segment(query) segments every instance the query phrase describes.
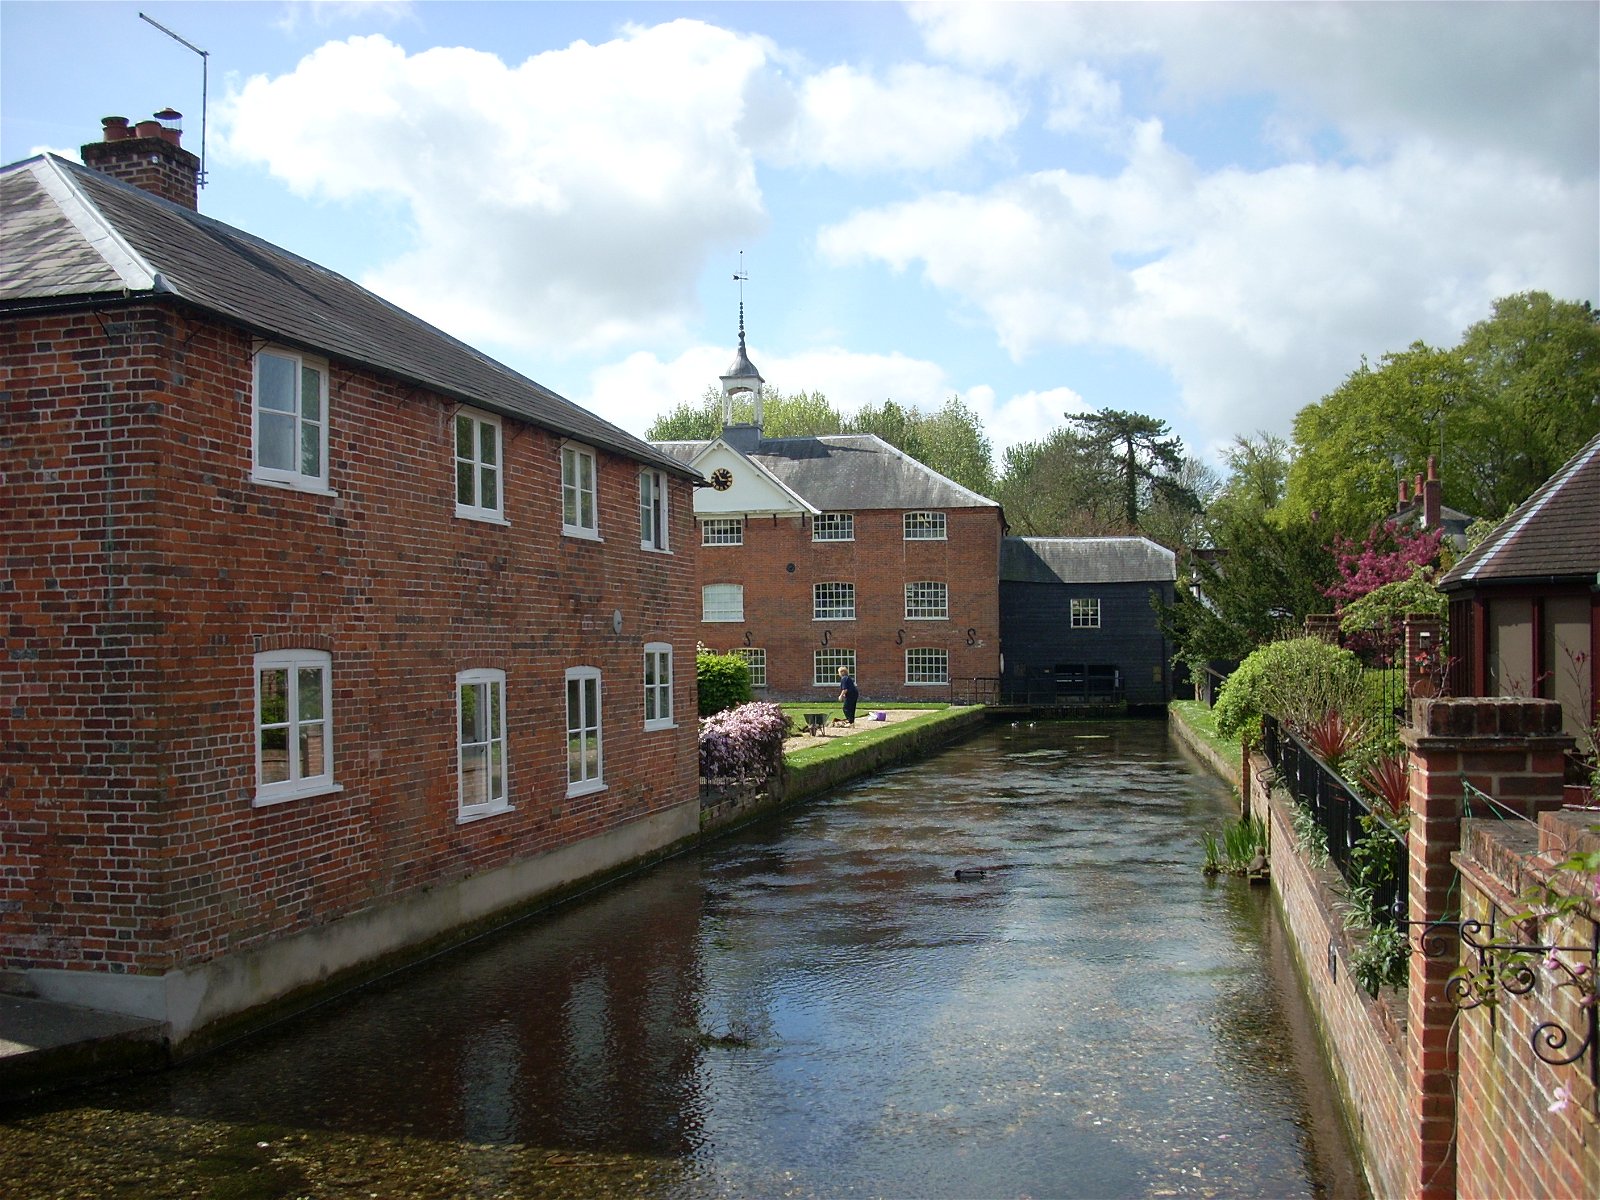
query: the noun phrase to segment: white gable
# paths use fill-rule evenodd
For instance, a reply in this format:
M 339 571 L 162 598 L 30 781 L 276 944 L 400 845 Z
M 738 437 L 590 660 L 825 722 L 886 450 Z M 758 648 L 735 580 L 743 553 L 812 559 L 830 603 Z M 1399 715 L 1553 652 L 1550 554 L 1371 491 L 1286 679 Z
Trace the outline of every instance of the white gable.
M 696 456 L 692 464 L 706 479 L 713 479 L 719 470 L 727 470 L 733 479 L 727 490 L 718 490 L 714 487 L 695 488 L 694 510 L 697 517 L 756 515 L 798 515 L 815 510 L 758 464 L 716 439 Z

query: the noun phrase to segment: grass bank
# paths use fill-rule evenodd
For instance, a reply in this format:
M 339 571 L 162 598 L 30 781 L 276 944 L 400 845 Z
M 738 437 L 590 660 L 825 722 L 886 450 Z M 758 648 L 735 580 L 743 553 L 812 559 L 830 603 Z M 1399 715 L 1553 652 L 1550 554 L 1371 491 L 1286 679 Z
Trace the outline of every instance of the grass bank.
M 1214 711 L 1199 701 L 1174 700 L 1169 704 L 1169 724 L 1174 734 L 1204 760 L 1221 777 L 1238 787 L 1242 750 L 1238 740 L 1224 737 L 1218 733 Z

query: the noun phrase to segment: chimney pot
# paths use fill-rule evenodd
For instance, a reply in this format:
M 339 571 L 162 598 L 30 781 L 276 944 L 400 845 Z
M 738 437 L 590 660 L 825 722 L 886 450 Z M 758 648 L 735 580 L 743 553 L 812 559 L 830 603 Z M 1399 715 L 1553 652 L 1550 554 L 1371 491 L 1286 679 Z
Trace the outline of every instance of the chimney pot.
M 127 118 L 119 116 L 106 116 L 102 120 L 104 140 L 109 142 L 123 139 L 130 136 L 128 130 L 129 122 Z
M 1400 478 L 1398 485 L 1398 502 L 1401 509 L 1409 503 L 1410 497 L 1408 482 L 1404 478 Z
M 142 138 L 151 138 L 160 137 L 163 131 L 160 123 L 153 119 L 140 121 L 135 127 L 135 136 Z
M 1437 460 L 1436 456 L 1430 455 L 1427 460 L 1427 479 L 1431 481 L 1437 479 Z

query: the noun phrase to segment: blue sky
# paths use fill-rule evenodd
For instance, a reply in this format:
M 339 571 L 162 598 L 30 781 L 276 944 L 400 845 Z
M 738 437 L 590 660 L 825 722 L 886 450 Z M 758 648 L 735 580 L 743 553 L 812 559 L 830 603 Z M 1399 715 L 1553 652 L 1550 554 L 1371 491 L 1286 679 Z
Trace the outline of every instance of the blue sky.
M 1420 339 L 1448 346 L 1502 294 L 1538 288 L 1564 299 L 1600 301 L 1600 6 L 1592 3 L 1135 4 L 639 3 L 0 3 L 0 160 L 97 141 L 102 116 L 144 117 L 168 104 L 185 112 L 184 145 L 200 149 L 201 59 L 139 18 L 142 11 L 210 53 L 205 211 L 349 276 L 633 432 L 716 381 L 735 344 L 741 250 L 751 359 L 783 390 L 823 390 L 842 411 L 891 398 L 930 409 L 957 393 L 983 417 L 996 449 L 1047 435 L 1068 411 L 1127 408 L 1166 418 L 1192 451 L 1211 456 L 1238 434 L 1288 431 L 1295 411 L 1330 391 L 1361 361 Z

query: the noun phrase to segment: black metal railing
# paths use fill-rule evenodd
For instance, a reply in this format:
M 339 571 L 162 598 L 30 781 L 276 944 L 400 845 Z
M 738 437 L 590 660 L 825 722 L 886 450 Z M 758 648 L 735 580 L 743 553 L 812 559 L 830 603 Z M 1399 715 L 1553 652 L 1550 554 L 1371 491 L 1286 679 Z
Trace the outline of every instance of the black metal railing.
M 1263 749 L 1284 788 L 1310 811 L 1325 840 L 1329 857 L 1347 883 L 1351 880 L 1351 855 L 1356 845 L 1368 836 L 1393 836 L 1401 848 L 1400 864 L 1392 879 L 1376 886 L 1372 904 L 1373 912 L 1392 913 L 1397 921 L 1406 920 L 1408 907 L 1408 868 L 1404 852 L 1405 834 L 1379 815 L 1370 833 L 1361 818 L 1377 816 L 1364 799 L 1290 730 L 1283 727 L 1273 716 L 1264 718 Z

